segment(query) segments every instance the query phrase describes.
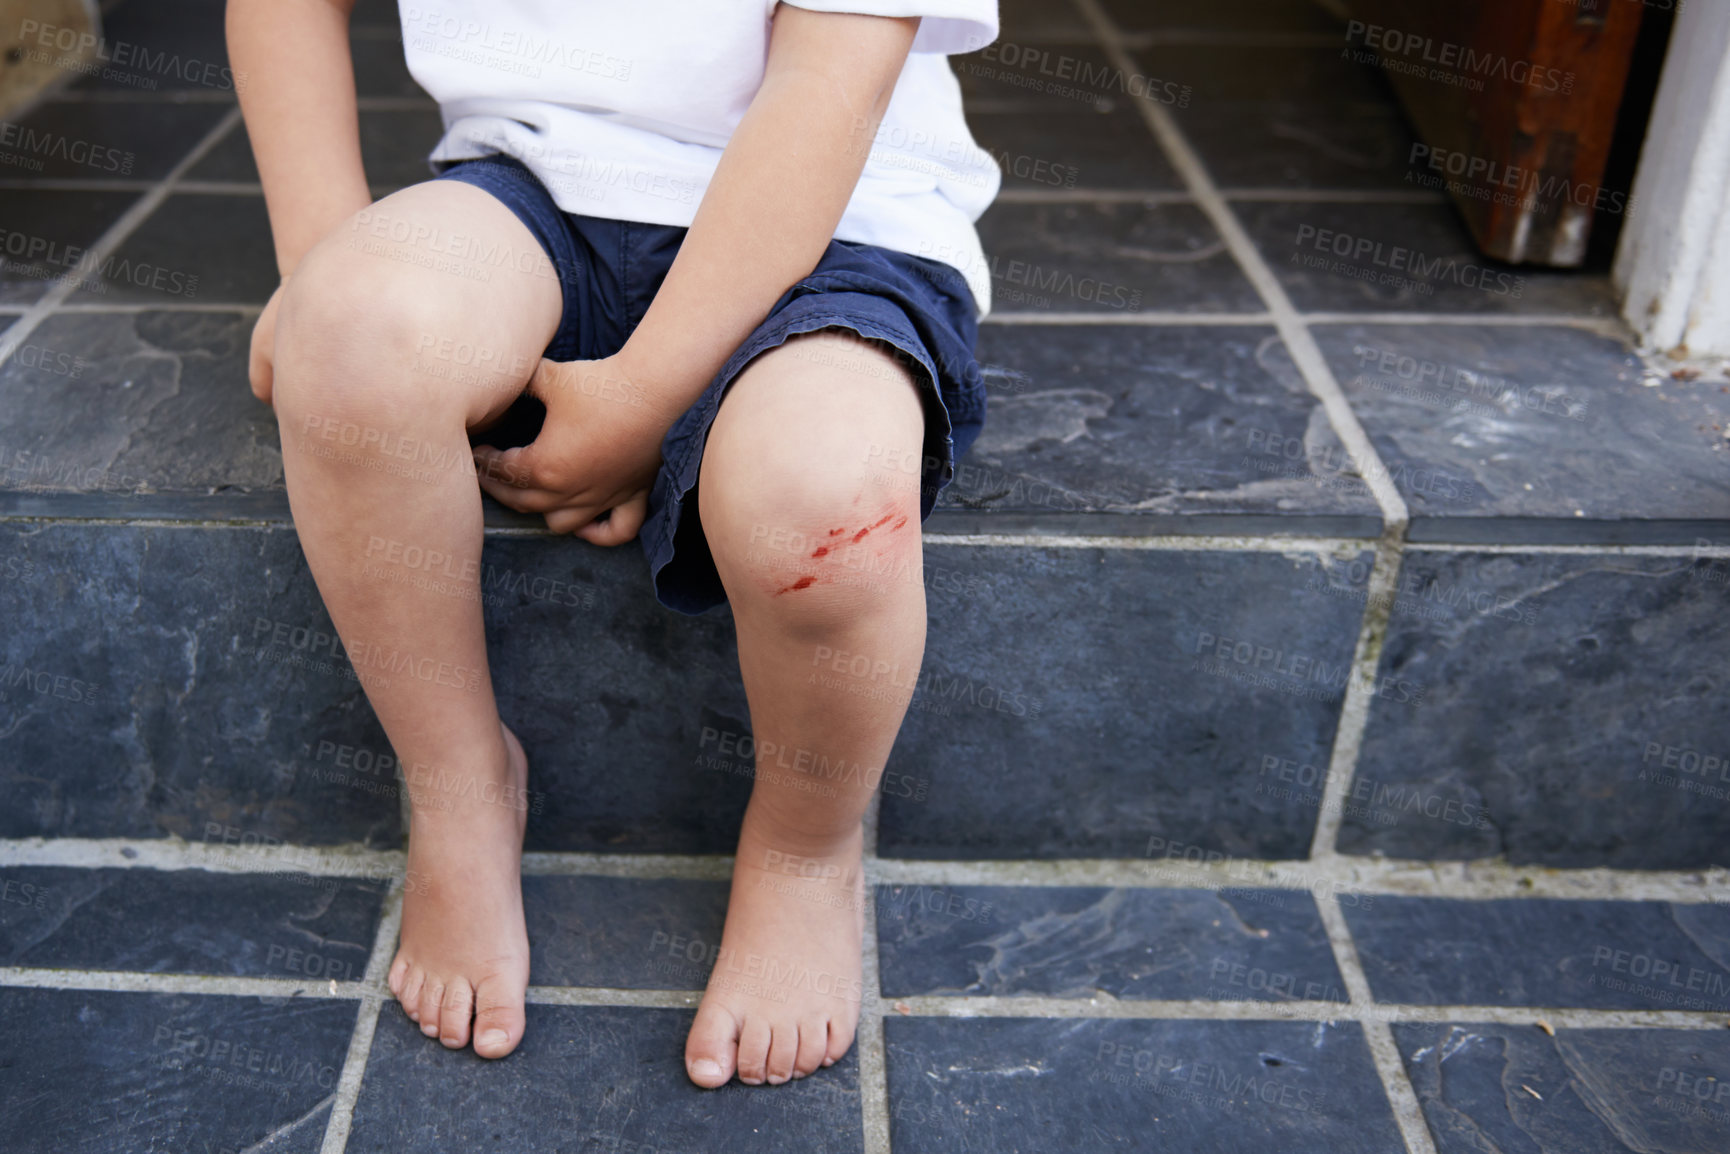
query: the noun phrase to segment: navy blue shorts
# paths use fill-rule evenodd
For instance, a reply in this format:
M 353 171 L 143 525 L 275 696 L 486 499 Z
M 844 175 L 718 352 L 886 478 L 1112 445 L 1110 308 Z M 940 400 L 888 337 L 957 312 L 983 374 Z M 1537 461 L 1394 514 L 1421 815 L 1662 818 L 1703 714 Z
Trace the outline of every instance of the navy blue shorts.
M 974 356 L 977 327 L 975 302 L 961 274 L 951 266 L 871 245 L 832 241 L 815 270 L 788 290 L 666 435 L 641 539 L 658 601 L 670 608 L 692 615 L 724 603 L 726 596 L 701 527 L 695 491 L 708 432 L 728 386 L 754 358 L 800 334 L 840 328 L 889 347 L 918 381 L 925 415 L 920 518 L 928 516 L 941 488 L 953 477 L 955 462 L 980 432 L 986 407 L 982 375 Z M 615 354 L 643 317 L 682 244 L 685 228 L 593 218 L 565 213 L 527 169 L 505 156 L 458 163 L 440 176 L 482 188 L 510 208 L 537 238 L 559 275 L 564 301 L 562 320 L 544 355 L 555 361 L 591 360 Z

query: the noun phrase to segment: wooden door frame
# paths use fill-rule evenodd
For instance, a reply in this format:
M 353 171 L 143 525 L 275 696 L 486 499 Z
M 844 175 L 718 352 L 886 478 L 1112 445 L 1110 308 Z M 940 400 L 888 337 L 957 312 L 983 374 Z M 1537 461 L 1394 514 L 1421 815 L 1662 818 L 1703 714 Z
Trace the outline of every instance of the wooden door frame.
M 1730 4 L 1719 0 L 1676 0 L 1678 12 L 1634 184 L 1632 202 L 1618 247 L 1614 276 L 1625 317 L 1648 348 L 1681 355 L 1730 357 Z

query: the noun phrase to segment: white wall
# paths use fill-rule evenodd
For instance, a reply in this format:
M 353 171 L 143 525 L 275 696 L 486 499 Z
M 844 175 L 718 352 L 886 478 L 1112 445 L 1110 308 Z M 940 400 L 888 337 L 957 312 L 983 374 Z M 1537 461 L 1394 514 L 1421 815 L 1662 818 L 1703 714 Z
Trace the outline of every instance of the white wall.
M 1730 0 L 1688 0 L 1678 14 L 1634 187 L 1632 207 L 1621 238 L 1614 276 L 1624 298 L 1624 315 L 1647 345 L 1662 352 L 1684 350 L 1693 355 L 1730 356 Z

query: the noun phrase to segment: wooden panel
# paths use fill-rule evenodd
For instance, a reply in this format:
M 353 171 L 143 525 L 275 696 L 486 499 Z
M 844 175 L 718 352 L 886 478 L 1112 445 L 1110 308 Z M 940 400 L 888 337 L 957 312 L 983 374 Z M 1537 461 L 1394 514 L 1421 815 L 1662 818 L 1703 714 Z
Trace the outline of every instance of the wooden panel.
M 1350 0 L 1349 53 L 1362 63 L 1381 63 L 1424 145 L 1412 164 L 1423 182 L 1450 192 L 1484 253 L 1508 262 L 1576 266 L 1584 261 L 1595 208 L 1623 211 L 1628 190 L 1601 188 L 1643 8 L 1643 0 Z

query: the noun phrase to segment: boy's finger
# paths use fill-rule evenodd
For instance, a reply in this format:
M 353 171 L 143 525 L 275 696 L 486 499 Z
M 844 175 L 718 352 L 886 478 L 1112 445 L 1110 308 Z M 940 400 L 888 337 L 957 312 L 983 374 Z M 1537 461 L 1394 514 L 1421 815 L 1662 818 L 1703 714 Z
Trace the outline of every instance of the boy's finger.
M 527 513 L 544 513 L 560 506 L 564 499 L 555 494 L 542 490 L 522 487 L 509 484 L 489 475 L 485 470 L 477 470 L 477 479 L 483 491 L 508 508 Z
M 647 491 L 640 491 L 625 502 L 613 508 L 605 521 L 592 521 L 578 530 L 575 535 L 593 544 L 606 547 L 617 546 L 628 542 L 636 537 L 646 517 L 648 495 Z
M 587 506 L 581 507 L 555 509 L 546 513 L 545 518 L 550 531 L 559 535 L 572 534 L 582 535 L 579 531 L 592 522 L 597 514 L 597 510 Z

